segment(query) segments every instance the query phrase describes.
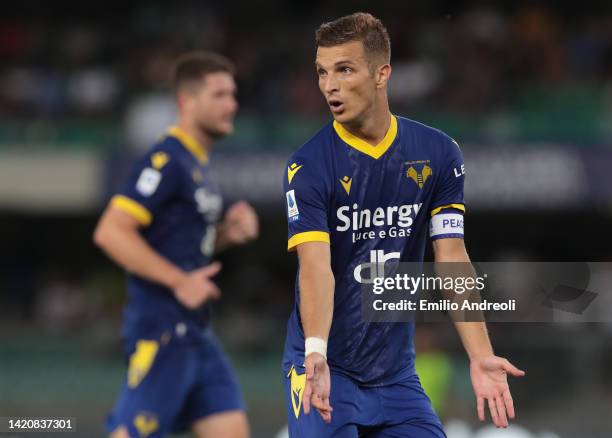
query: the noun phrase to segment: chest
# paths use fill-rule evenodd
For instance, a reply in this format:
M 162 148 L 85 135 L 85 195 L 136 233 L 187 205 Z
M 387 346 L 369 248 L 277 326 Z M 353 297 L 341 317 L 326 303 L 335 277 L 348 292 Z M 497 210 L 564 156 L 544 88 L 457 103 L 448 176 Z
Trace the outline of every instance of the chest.
M 378 221 L 395 221 L 388 216 L 400 214 L 404 217 L 410 211 L 414 214 L 432 197 L 437 183 L 440 164 L 431 152 L 411 145 L 396 144 L 379 159 L 374 159 L 358 151 L 350 149 L 336 155 L 333 168 L 332 202 L 336 208 L 348 207 L 349 211 L 369 210 Z
M 181 193 L 181 200 L 188 210 L 196 217 L 209 224 L 215 223 L 220 219 L 223 207 L 223 200 L 219 189 L 216 183 L 212 180 L 209 172 L 206 166 L 199 165 L 195 165 L 191 163 L 183 163 L 184 175 Z

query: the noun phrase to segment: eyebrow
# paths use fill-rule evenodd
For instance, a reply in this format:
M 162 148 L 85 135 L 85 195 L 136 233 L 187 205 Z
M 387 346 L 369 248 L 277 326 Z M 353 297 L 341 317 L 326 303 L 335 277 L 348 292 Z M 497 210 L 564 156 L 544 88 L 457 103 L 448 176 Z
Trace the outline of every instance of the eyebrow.
M 335 62 L 333 66 L 331 67 L 337 67 L 343 65 L 349 64 L 351 65 L 355 65 L 355 64 L 352 60 L 348 59 L 344 59 L 346 60 L 342 60 Z M 315 62 L 315 66 L 318 68 L 323 68 L 323 66 L 316 61 Z

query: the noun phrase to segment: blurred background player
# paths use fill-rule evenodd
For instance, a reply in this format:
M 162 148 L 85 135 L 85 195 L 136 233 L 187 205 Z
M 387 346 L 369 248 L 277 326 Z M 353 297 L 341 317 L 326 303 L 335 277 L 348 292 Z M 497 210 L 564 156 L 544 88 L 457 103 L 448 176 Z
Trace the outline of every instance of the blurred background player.
M 382 22 L 369 14 L 355 13 L 321 25 L 316 33 L 316 66 L 320 89 L 335 118 L 289 158 L 284 181 L 289 222 L 288 250 L 297 250 L 299 265 L 295 307 L 290 317 L 284 356 L 290 437 L 446 437 L 442 425 L 420 383 L 414 367 L 414 323 L 367 323 L 362 316 L 362 285 L 367 279 L 363 263 L 423 262 L 428 229 L 437 262 L 470 262 L 463 240 L 464 186 L 465 173 L 462 154 L 456 142 L 439 130 L 390 114 L 386 86 L 391 75 L 389 35 Z M 478 417 L 483 421 L 486 400 L 494 425 L 505 428 L 515 415 L 506 373 L 521 377 L 524 373 L 504 359 L 494 355 L 484 322 L 456 322 L 456 328 L 469 357 L 472 383 L 476 396 Z M 311 407 L 315 407 L 319 414 L 310 414 Z
M 231 205 L 221 222 L 222 199 L 217 187 L 210 177 L 209 156 L 214 141 L 231 133 L 238 105 L 235 98 L 234 67 L 226 58 L 210 52 L 194 52 L 182 56 L 176 63 L 173 78 L 179 112 L 178 122 L 136 165 L 124 189 L 111 200 L 95 231 L 94 240 L 116 263 L 128 271 L 129 302 L 124 313 L 124 350 L 129 360 L 127 380 L 107 421 L 107 428 L 113 438 L 132 437 L 160 437 L 172 432 L 191 428 L 196 437 L 246 438 L 249 433 L 243 402 L 232 367 L 209 327 L 208 301 L 220 297 L 220 291 L 211 279 L 220 269 L 220 264 L 211 262 L 215 251 L 255 239 L 258 234 L 258 220 L 255 212 L 245 201 Z

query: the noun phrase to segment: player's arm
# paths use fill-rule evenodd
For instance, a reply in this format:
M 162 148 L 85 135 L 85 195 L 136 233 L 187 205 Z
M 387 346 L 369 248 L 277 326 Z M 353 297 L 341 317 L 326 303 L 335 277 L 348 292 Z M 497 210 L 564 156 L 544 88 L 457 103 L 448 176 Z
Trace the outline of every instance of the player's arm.
M 330 375 L 326 357 L 326 347 L 333 317 L 335 281 L 331 266 L 330 244 L 325 242 L 313 241 L 299 244 L 297 248 L 299 264 L 300 315 L 306 341 L 305 350 L 305 364 L 307 379 L 307 384 L 303 395 L 304 413 L 309 414 L 311 403 L 320 413 L 325 422 L 330 422 L 332 409 L 329 403 L 330 387 Z
M 495 356 L 484 322 L 469 322 L 455 321 L 454 323 L 470 361 L 470 374 L 477 401 L 477 408 L 479 419 L 484 422 L 485 399 L 487 401 L 493 422 L 498 427 L 508 427 L 508 418 L 515 418 L 513 402 L 506 376 L 509 373 L 517 378 L 526 374 L 514 366 L 507 359 Z M 433 244 L 436 263 L 460 263 L 460 269 L 471 271 L 462 275 L 475 275 L 462 238 L 444 238 L 435 240 Z
M 332 321 L 333 311 L 335 282 L 331 266 L 330 238 L 328 220 L 329 188 L 321 176 L 320 167 L 316 164 L 294 157 L 289 160 L 283 181 L 287 203 L 288 239 L 287 250 L 292 251 L 297 250 L 299 261 L 299 272 L 298 277 L 301 320 L 305 338 L 304 361 L 306 376 L 303 399 L 304 412 L 309 415 L 311 405 L 319 412 L 325 422 L 330 423 L 332 409 L 329 402 L 331 380 L 329 367 L 327 363 L 327 343 Z
M 446 165 L 442 169 L 438 185 L 436 189 L 432 205 L 430 228 L 430 235 L 433 240 L 435 259 L 437 264 L 436 271 L 466 277 L 475 275 L 464 242 L 463 214 L 465 210 L 463 193 L 465 176 L 465 168 L 462 153 L 457 143 L 445 135 L 441 135 L 440 152 Z M 508 427 L 508 419 L 515 416 L 513 402 L 507 381 L 507 373 L 520 377 L 525 373 L 513 366 L 508 360 L 495 356 L 484 322 L 461 322 L 461 317 L 451 312 L 456 328 L 470 360 L 470 371 L 472 383 L 477 400 L 477 410 L 480 421 L 484 421 L 485 400 L 487 400 L 493 422 L 498 427 Z M 452 291 L 448 291 L 452 297 L 462 299 Z M 480 299 L 474 292 L 469 299 Z
M 127 271 L 167 287 L 173 289 L 185 278 L 186 273 L 155 252 L 142 237 L 139 230 L 142 225 L 137 219 L 124 211 L 110 204 L 103 213 L 94 232 L 94 242 L 116 263 Z
M 219 295 L 219 290 L 210 278 L 218 272 L 221 267 L 218 263 L 187 273 L 169 261 L 154 250 L 140 234 L 141 222 L 133 216 L 111 203 L 104 212 L 94 232 L 94 241 L 110 258 L 127 271 L 167 287 L 172 290 L 179 301 L 188 308 L 198 308 L 206 299 L 215 298 Z
M 323 242 L 306 242 L 297 246 L 299 264 L 300 312 L 305 338 L 319 338 L 327 342 L 331 325 L 333 314 L 335 282 L 331 267 L 330 244 Z
M 135 166 L 120 194 L 114 196 L 102 216 L 94 233 L 94 242 L 101 248 L 119 265 L 128 271 L 153 282 L 160 284 L 172 290 L 178 300 L 188 308 L 196 308 L 209 298 L 215 297 L 220 293 L 210 278 L 220 269 L 219 265 L 213 265 L 186 273 L 151 247 L 141 234 L 141 228 L 151 226 L 154 220 L 180 192 L 183 179 L 182 167 L 167 152 L 157 150 L 144 157 Z
M 467 322 L 455 321 L 455 325 L 465 348 L 469 358 L 472 359 L 492 355 L 493 351 L 484 322 Z M 458 263 L 458 268 L 463 271 L 462 276 L 474 276 L 474 272 L 463 239 L 459 238 L 447 238 L 443 239 L 434 240 L 433 244 L 436 263 Z M 448 291 L 447 297 L 452 299 L 456 297 L 453 291 Z

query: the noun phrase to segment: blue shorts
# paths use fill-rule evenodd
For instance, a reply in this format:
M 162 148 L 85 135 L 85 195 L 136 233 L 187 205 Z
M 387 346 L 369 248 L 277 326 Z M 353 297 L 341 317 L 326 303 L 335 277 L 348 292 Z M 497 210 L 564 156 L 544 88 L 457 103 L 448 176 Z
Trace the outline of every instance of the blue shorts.
M 172 432 L 179 432 L 187 429 L 198 420 L 216 413 L 244 409 L 244 405 L 234 372 L 226 356 L 212 333 L 209 332 L 195 340 L 165 334 L 160 340 L 140 339 L 133 342 L 129 358 L 129 365 L 127 378 L 114 408 L 107 418 L 106 426 L 109 433 L 121 426 L 127 427 L 130 437 L 158 438 Z
M 416 374 L 395 384 L 374 387 L 362 386 L 352 379 L 344 375 L 332 372 L 330 403 L 333 409 L 331 424 L 324 423 L 319 413 L 313 408 L 308 416 L 303 413 L 302 393 L 305 381 L 304 367 L 299 367 L 298 371 L 292 369 L 285 379 L 289 432 L 289 438 L 324 438 L 328 437 L 339 438 L 356 438 L 360 437 L 377 438 L 446 438 L 440 419 L 432 408 L 431 403 L 424 391 Z

